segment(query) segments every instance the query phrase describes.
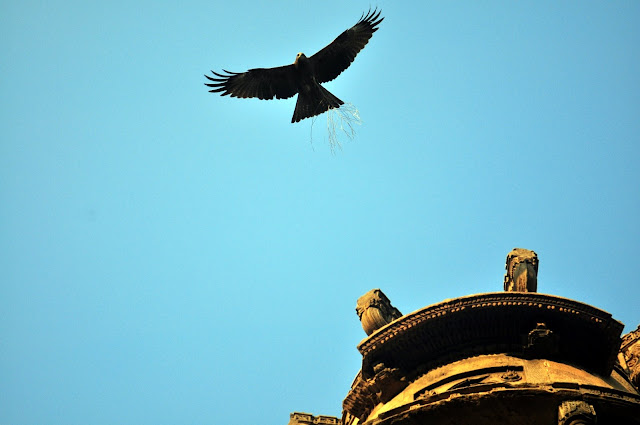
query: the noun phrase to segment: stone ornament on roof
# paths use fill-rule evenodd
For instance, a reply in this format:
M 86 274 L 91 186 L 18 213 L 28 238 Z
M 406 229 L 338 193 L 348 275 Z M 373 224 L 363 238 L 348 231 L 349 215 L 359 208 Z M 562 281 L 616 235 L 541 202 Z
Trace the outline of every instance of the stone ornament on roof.
M 508 255 L 506 261 L 506 272 L 504 278 L 504 290 L 510 292 L 537 292 L 538 258 L 537 254 L 531 250 L 519 248 L 514 248 Z
M 390 301 L 384 293 L 379 289 L 372 289 L 357 300 L 356 311 L 360 319 L 363 328 L 367 335 L 371 335 L 375 331 L 396 319 L 402 317 L 402 313 L 396 308 L 391 305 Z

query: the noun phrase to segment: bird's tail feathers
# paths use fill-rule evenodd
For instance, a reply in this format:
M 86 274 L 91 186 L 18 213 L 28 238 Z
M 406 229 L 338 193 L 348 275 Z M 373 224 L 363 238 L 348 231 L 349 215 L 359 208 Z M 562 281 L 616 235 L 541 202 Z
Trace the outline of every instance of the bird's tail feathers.
M 338 108 L 345 103 L 319 84 L 318 84 L 315 89 L 308 93 L 300 92 L 297 100 L 296 105 L 292 119 L 292 123 L 324 113 L 330 109 Z

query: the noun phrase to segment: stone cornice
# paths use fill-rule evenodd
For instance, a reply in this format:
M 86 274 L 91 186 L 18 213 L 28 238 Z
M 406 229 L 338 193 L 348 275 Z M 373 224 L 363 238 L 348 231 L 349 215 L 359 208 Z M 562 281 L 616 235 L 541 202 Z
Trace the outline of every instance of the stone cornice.
M 410 377 L 445 363 L 480 354 L 505 353 L 526 355 L 525 350 L 527 336 L 535 329 L 538 323 L 544 323 L 557 341 L 557 350 L 552 357 L 557 360 L 569 362 L 591 371 L 604 375 L 610 374 L 618 352 L 623 324 L 613 319 L 609 313 L 586 304 L 556 296 L 526 292 L 499 292 L 473 295 L 444 301 L 410 313 L 377 330 L 359 344 L 358 349 L 363 356 L 362 372 L 364 380 L 374 376 L 374 366 L 381 364 L 389 368 L 398 368 Z

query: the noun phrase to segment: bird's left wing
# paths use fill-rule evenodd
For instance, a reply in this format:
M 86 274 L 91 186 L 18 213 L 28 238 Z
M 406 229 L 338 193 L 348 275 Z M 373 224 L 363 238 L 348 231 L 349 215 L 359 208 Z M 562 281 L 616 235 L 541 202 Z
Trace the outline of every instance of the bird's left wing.
M 205 85 L 212 88 L 209 92 L 220 92 L 222 96 L 229 95 L 232 97 L 245 98 L 251 98 L 256 97 L 260 99 L 267 100 L 275 98 L 282 99 L 291 97 L 297 93 L 297 89 L 295 83 L 295 77 L 293 65 L 288 65 L 284 66 L 271 68 L 261 68 L 251 69 L 243 73 L 237 73 L 224 70 L 224 74 L 213 72 L 214 77 L 205 76 L 212 83 L 205 83 Z
M 361 17 L 359 21 L 351 28 L 345 31 L 327 46 L 309 58 L 313 65 L 318 83 L 323 83 L 333 80 L 351 64 L 356 56 L 365 46 L 384 18 L 380 18 L 381 11 L 370 11 Z

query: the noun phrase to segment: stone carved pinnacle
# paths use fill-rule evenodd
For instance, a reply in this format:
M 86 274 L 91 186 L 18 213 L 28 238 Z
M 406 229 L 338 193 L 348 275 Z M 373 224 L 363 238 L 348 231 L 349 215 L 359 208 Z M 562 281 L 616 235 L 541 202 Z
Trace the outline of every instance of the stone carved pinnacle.
M 520 248 L 515 248 L 507 255 L 506 264 L 506 272 L 504 278 L 504 290 L 510 292 L 537 292 L 537 284 L 538 266 L 539 262 L 537 254 L 533 251 Z
M 376 330 L 402 316 L 402 313 L 396 308 L 391 305 L 390 301 L 380 289 L 372 289 L 357 300 L 356 311 L 360 319 L 363 328 L 369 336 Z

